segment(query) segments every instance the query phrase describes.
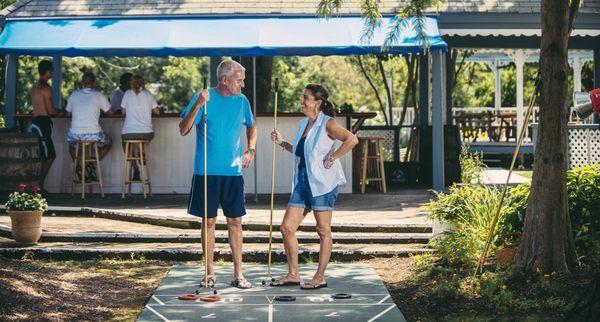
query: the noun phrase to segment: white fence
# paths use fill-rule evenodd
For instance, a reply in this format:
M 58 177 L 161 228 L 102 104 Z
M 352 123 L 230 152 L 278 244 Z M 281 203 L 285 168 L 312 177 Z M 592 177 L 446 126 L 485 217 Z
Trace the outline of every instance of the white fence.
M 568 168 L 578 167 L 593 164 L 600 164 L 600 127 L 597 125 L 584 125 L 580 124 L 574 125 L 570 124 L 568 127 Z M 532 124 L 533 133 L 534 149 L 535 152 L 535 142 L 537 135 L 537 130 L 538 124 Z

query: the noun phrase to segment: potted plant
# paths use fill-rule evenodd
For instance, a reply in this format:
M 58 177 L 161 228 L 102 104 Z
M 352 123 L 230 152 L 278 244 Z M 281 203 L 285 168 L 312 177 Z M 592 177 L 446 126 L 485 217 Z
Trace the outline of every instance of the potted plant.
M 19 191 L 11 193 L 5 207 L 11 219 L 11 227 L 12 235 L 16 242 L 24 244 L 36 244 L 40 237 L 42 232 L 41 225 L 41 219 L 42 215 L 48 208 L 46 200 L 40 194 L 40 188 L 36 182 L 19 185 Z

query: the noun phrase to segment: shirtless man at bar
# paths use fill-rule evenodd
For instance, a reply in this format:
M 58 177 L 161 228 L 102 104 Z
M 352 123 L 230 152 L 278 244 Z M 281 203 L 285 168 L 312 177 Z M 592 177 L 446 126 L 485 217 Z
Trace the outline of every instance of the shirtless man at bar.
M 53 65 L 51 61 L 46 60 L 42 60 L 38 65 L 39 80 L 33 86 L 30 91 L 30 97 L 33 108 L 33 117 L 29 128 L 30 132 L 36 133 L 40 139 L 40 148 L 42 160 L 42 173 L 40 179 L 40 187 L 43 187 L 45 179 L 56 156 L 54 145 L 52 139 L 52 129 L 53 125 L 50 116 L 58 114 L 58 109 L 53 106 L 52 99 L 52 90 L 48 82 L 52 78 L 53 70 Z

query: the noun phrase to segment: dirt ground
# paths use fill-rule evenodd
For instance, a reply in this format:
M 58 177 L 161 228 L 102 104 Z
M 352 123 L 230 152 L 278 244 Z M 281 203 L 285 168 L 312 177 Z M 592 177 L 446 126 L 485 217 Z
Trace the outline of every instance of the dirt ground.
M 198 261 L 193 263 L 154 261 L 139 259 L 129 261 L 105 260 L 81 261 L 9 260 L 0 258 L 0 321 L 133 321 L 155 289 L 173 265 L 199 265 Z M 491 319 L 515 319 L 511 312 L 499 314 L 492 308 L 487 308 L 469 298 L 459 298 L 433 292 L 429 292 L 433 280 L 421 277 L 415 278 L 415 261 L 410 258 L 369 259 L 361 262 L 371 265 L 383 280 L 397 305 L 409 321 L 417 321 Z M 531 312 L 521 318 L 529 320 L 552 320 L 552 312 L 546 312 L 542 314 Z

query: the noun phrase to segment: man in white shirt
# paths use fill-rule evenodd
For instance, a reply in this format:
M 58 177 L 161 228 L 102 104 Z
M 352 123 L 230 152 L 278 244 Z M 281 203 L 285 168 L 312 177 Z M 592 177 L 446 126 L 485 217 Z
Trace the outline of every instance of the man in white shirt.
M 67 116 L 72 116 L 71 126 L 67 134 L 67 140 L 70 145 L 70 151 L 72 158 L 75 158 L 74 149 L 76 141 L 93 141 L 98 144 L 99 152 L 99 158 L 101 159 L 107 154 L 110 149 L 110 138 L 102 129 L 99 124 L 99 119 L 102 111 L 109 116 L 113 114 L 110 104 L 105 96 L 101 93 L 93 88 L 95 84 L 95 78 L 94 74 L 90 72 L 86 72 L 83 76 L 82 81 L 83 88 L 72 93 L 68 100 L 66 108 Z

